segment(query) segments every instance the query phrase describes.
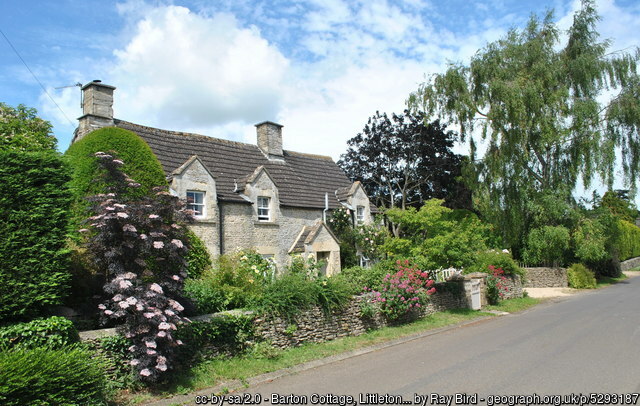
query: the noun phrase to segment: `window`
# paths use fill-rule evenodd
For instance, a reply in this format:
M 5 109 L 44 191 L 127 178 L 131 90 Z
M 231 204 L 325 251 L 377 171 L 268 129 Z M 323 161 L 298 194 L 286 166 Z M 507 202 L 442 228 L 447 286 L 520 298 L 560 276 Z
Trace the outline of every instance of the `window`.
M 194 210 L 194 216 L 199 217 L 203 217 L 205 214 L 205 209 L 204 200 L 205 192 L 197 191 L 187 191 L 187 210 Z
M 361 225 L 364 224 L 365 218 L 365 207 L 363 206 L 357 206 L 356 209 L 356 221 L 357 225 Z
M 258 220 L 261 221 L 270 221 L 270 198 L 268 197 L 258 197 L 257 200 L 257 206 Z

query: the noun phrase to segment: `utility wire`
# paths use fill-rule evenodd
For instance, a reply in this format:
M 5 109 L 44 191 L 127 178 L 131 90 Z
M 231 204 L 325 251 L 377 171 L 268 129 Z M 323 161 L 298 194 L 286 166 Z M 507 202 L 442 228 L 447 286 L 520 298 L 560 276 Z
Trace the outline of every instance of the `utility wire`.
M 14 52 L 18 57 L 36 81 L 40 86 L 44 92 L 54 104 L 58 108 L 62 114 L 72 126 L 76 124 L 71 120 L 69 118 L 66 114 L 58 104 L 48 92 L 44 86 L 27 64 L 20 54 L 8 38 L 0 28 L 0 32 Z

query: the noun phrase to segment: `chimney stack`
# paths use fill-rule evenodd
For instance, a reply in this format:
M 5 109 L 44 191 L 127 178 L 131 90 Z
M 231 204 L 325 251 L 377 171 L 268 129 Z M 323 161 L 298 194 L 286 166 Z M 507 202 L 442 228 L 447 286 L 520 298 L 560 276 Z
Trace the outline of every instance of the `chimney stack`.
M 114 126 L 113 113 L 113 93 L 116 87 L 102 84 L 100 80 L 95 80 L 82 87 L 82 102 L 83 114 L 79 119 L 79 124 L 73 139 L 72 143 L 79 140 L 90 132 L 100 128 Z
M 257 144 L 260 150 L 266 155 L 269 160 L 276 160 L 283 161 L 284 159 L 282 144 L 282 125 L 268 121 L 265 121 L 255 125 L 257 129 Z

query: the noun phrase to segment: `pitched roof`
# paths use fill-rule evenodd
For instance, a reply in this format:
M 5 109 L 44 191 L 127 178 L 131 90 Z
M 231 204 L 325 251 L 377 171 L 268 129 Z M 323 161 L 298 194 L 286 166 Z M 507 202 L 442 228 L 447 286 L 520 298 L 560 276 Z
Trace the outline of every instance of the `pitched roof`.
M 352 183 L 330 157 L 288 151 L 284 151 L 284 162 L 269 161 L 256 145 L 224 140 L 196 134 L 164 130 L 140 125 L 121 120 L 115 119 L 115 126 L 135 132 L 148 144 L 161 163 L 166 174 L 171 174 L 193 156 L 197 156 L 215 178 L 218 196 L 221 200 L 247 203 L 236 191 L 236 182 L 249 178 L 261 165 L 266 169 L 277 185 L 281 205 L 294 207 L 325 208 L 325 193 L 329 194 L 329 208 L 336 208 L 340 206 L 335 194 L 335 190 L 351 187 Z

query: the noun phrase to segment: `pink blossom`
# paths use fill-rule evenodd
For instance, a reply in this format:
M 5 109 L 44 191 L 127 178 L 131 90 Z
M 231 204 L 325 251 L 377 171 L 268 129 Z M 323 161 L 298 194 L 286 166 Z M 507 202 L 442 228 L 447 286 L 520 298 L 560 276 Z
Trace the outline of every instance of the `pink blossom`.
M 127 304 L 127 301 L 122 301 L 118 303 L 119 307 L 123 309 L 127 309 L 130 306 L 128 302 Z
M 84 233 L 89 232 L 89 230 L 85 228 L 79 230 L 80 233 Z
M 106 306 L 103 304 L 99 304 L 98 307 L 99 309 L 104 310 L 106 309 Z
M 161 331 L 157 333 L 157 337 L 163 338 L 167 336 L 167 335 L 166 331 Z
M 161 371 L 166 371 L 167 369 L 167 365 L 163 363 L 159 363 L 156 365 L 156 369 L 160 370 Z
M 125 224 L 123 227 L 123 231 L 128 232 L 137 232 L 137 230 L 133 225 L 129 224 Z
M 130 216 L 126 213 L 122 212 L 118 212 L 117 215 L 117 217 L 123 218 L 127 218 Z
M 164 243 L 161 241 L 154 241 L 153 243 L 153 247 L 157 249 L 162 249 L 164 247 Z
M 147 355 L 154 355 L 158 353 L 155 350 L 151 349 L 147 349 L 146 352 Z
M 151 319 L 154 315 L 155 314 L 150 312 L 147 312 L 143 313 L 143 316 L 148 319 Z
M 168 330 L 172 327 L 171 326 L 169 323 L 163 322 L 159 324 L 158 327 L 161 330 Z
M 119 288 L 122 289 L 126 289 L 132 286 L 132 284 L 130 281 L 126 280 L 120 280 L 119 283 Z
M 145 240 L 148 238 L 146 234 L 140 234 L 140 239 Z
M 184 246 L 181 240 L 176 239 L 172 239 L 171 243 L 174 245 L 178 248 L 183 248 Z
M 133 346 L 128 347 L 128 351 L 130 352 L 134 352 L 137 348 L 135 345 L 131 345 Z
M 160 356 L 157 357 L 157 362 L 160 363 L 166 363 L 167 360 L 166 357 L 160 355 Z
M 105 310 L 104 313 L 105 315 L 109 316 L 113 314 L 113 311 L 109 310 Z
M 146 368 L 140 371 L 140 375 L 145 376 L 149 376 L 151 375 L 151 371 L 148 369 Z
M 159 218 L 159 216 L 155 214 L 151 214 L 150 216 L 149 214 L 149 219 L 155 219 Z
M 135 366 L 136 366 L 141 362 L 137 359 L 134 359 L 130 361 L 130 365 Z
M 146 341 L 144 342 L 146 347 L 151 348 L 157 348 L 157 345 L 155 341 L 151 340 L 150 341 Z
M 172 275 L 172 277 L 171 278 L 176 281 L 179 281 L 180 279 L 181 278 L 177 275 Z
M 152 283 L 149 288 L 150 290 L 159 294 L 162 294 L 163 292 L 163 290 L 161 286 L 156 283 Z
M 128 298 L 127 297 L 126 301 L 129 305 L 133 306 L 133 305 L 137 304 L 138 300 L 134 297 L 132 296 Z
M 182 341 L 178 339 L 177 341 L 176 339 L 176 344 L 179 345 L 183 345 L 183 342 Z

